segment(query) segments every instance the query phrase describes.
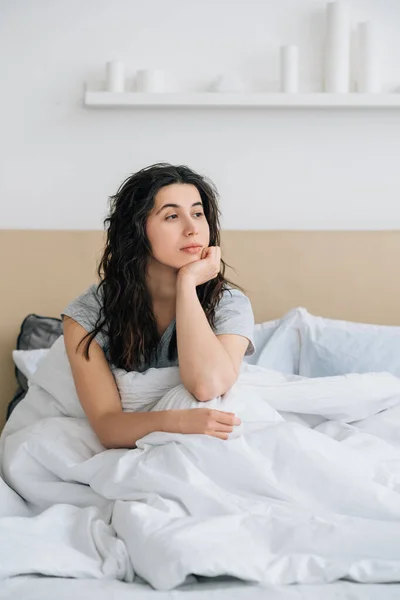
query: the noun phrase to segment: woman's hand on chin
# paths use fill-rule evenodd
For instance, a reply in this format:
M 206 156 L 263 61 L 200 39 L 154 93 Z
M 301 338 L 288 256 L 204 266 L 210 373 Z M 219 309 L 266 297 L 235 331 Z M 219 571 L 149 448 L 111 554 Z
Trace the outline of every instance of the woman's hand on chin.
M 180 268 L 177 275 L 179 280 L 190 280 L 194 283 L 196 287 L 216 277 L 220 270 L 221 254 L 221 250 L 219 246 L 210 246 L 203 249 L 200 259 L 187 264 Z

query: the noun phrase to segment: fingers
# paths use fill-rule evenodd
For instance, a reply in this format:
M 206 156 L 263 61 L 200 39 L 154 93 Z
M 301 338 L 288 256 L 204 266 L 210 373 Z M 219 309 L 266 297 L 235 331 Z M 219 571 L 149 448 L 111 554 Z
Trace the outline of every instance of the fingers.
M 219 259 L 220 261 L 221 253 L 221 248 L 218 246 L 210 246 L 202 249 L 202 258 L 210 257 L 214 257 Z
M 229 438 L 229 434 L 227 433 L 212 432 L 207 435 L 210 435 L 211 437 L 215 437 L 224 440 L 228 440 Z
M 213 278 L 217 276 L 220 271 L 221 265 L 221 250 L 219 246 L 211 246 L 202 249 L 201 258 L 202 259 L 208 260 L 213 267 L 213 272 L 209 278 Z
M 228 425 L 226 425 L 218 423 L 215 427 L 215 431 L 219 433 L 224 432 L 228 433 L 232 433 L 234 429 L 234 426 Z
M 217 275 L 220 270 L 221 256 L 221 250 L 219 246 L 215 247 L 216 251 L 215 252 L 215 262 L 217 270 Z
M 213 437 L 216 437 L 223 440 L 229 440 L 229 434 L 233 432 L 235 425 L 240 425 L 241 421 L 240 418 L 236 417 L 235 413 L 215 410 L 216 409 L 199 409 L 205 411 L 207 421 L 204 433 Z
M 223 412 L 225 411 L 212 410 L 212 416 L 215 420 L 217 423 L 231 426 L 240 425 L 241 421 L 239 417 L 238 417 L 233 413 Z
M 212 252 L 210 254 L 214 255 L 216 259 L 220 260 L 221 254 L 221 248 L 218 246 L 213 246 L 209 247 Z

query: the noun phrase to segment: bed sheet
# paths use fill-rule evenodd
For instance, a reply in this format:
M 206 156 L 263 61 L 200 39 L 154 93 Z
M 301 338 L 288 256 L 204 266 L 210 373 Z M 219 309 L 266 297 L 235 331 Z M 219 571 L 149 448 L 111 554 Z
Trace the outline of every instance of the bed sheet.
M 227 442 L 205 435 L 154 432 L 138 440 L 135 449 L 104 449 L 81 411 L 62 340 L 54 345 L 33 376 L 28 395 L 13 413 L 0 438 L 0 458 L 4 484 L 0 489 L 0 589 L 19 598 L 29 597 L 37 586 L 68 586 L 82 596 L 84 584 L 100 591 L 106 586 L 131 593 L 138 575 L 159 592 L 157 598 L 174 598 L 175 588 L 196 581 L 195 593 L 204 593 L 205 579 L 200 587 L 192 573 L 206 577 L 236 576 L 230 596 L 266 594 L 271 588 L 249 587 L 238 580 L 265 586 L 292 584 L 304 587 L 272 588 L 283 597 L 334 597 L 335 590 L 348 590 L 355 598 L 400 596 L 400 380 L 389 373 L 354 374 L 316 379 L 291 376 L 251 365 L 241 371 L 237 383 L 224 397 L 211 400 L 212 407 L 235 412 L 243 421 Z M 138 373 L 115 372 L 124 410 L 197 408 L 198 403 L 179 381 L 177 367 Z M 62 579 L 25 580 L 20 578 L 33 573 Z M 362 583 L 354 588 L 336 588 L 334 581 Z M 206 593 L 225 595 L 227 581 Z M 135 588 L 140 594 L 153 593 L 149 587 Z M 39 587 L 36 598 L 45 597 Z
M 0 583 L 0 600 L 71 600 L 79 600 L 144 600 L 291 600 L 398 600 L 400 596 L 400 584 L 359 584 L 348 582 L 338 582 L 330 584 L 275 586 L 262 586 L 224 577 L 211 579 L 203 578 L 197 582 L 184 585 L 169 591 L 156 591 L 143 581 L 128 583 L 112 580 L 69 579 L 32 576 L 24 576 L 9 579 Z

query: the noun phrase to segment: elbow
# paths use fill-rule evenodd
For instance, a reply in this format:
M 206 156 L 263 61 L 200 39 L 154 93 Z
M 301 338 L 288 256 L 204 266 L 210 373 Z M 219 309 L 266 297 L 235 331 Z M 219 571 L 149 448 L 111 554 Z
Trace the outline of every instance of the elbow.
M 221 374 L 221 368 L 214 373 L 209 372 L 206 377 L 204 374 L 197 374 L 197 376 L 186 377 L 181 374 L 182 382 L 188 391 L 200 402 L 207 402 L 228 392 L 238 379 L 239 373 L 232 365 L 231 369 L 226 365 Z
M 110 449 L 114 449 L 117 448 L 117 445 L 110 440 L 108 439 L 104 439 L 98 438 L 100 443 L 106 450 Z
M 206 386 L 199 386 L 194 390 L 193 395 L 199 402 L 206 402 L 211 400 L 221 394 L 215 393 L 213 392 L 208 385 Z
M 192 380 L 188 381 L 182 380 L 183 383 L 187 391 L 198 401 L 203 402 L 207 402 L 219 394 L 213 394 L 211 387 L 209 379 L 207 382 L 201 381 L 194 381 Z
M 107 436 L 102 434 L 101 432 L 95 430 L 96 435 L 98 439 L 98 440 L 103 447 L 108 450 L 116 447 L 112 440 Z
M 223 381 L 219 380 L 213 382 L 209 380 L 199 383 L 194 389 L 192 393 L 198 401 L 202 402 L 206 402 L 211 400 L 214 398 L 221 396 L 231 389 L 237 379 L 236 374 L 235 377 L 232 377 Z
M 99 419 L 94 422 L 93 421 L 90 423 L 93 431 L 95 434 L 99 443 L 106 449 L 110 449 L 114 447 L 112 441 L 107 433 L 107 431 L 100 419 Z
M 106 439 L 102 439 L 98 438 L 100 442 L 100 443 L 104 448 L 105 450 L 114 449 L 136 448 L 136 443 L 131 443 L 128 445 L 124 445 L 123 443 L 115 441 L 116 440 Z
M 99 418 L 93 423 L 91 423 L 93 431 L 96 435 L 99 442 L 106 450 L 110 449 L 114 449 L 118 448 L 118 444 L 116 444 L 114 437 L 112 434 L 110 426 L 104 418 Z

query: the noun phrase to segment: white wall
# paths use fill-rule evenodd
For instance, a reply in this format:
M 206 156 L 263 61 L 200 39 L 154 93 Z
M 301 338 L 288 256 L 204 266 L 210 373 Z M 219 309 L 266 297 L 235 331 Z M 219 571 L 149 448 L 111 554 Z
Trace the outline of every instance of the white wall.
M 280 44 L 299 44 L 301 56 L 301 80 L 303 90 L 318 89 L 320 83 L 325 1 L 315 0 L 213 1 L 139 0 L 1 0 L 0 5 L 0 57 L 1 98 L 0 181 L 0 228 L 57 229 L 102 229 L 109 197 L 127 175 L 153 162 L 184 163 L 212 178 L 220 191 L 223 227 L 233 229 L 392 229 L 400 227 L 400 109 L 282 110 L 260 109 L 87 109 L 82 103 L 85 80 L 103 80 L 106 61 L 116 57 L 124 61 L 131 81 L 136 69 L 150 67 L 173 69 L 178 85 L 198 88 L 220 71 L 237 67 L 256 89 L 275 89 L 278 75 L 278 49 Z M 400 86 L 400 2 L 396 0 L 348 0 L 352 21 L 372 19 L 379 30 L 382 47 L 382 77 L 385 91 Z

